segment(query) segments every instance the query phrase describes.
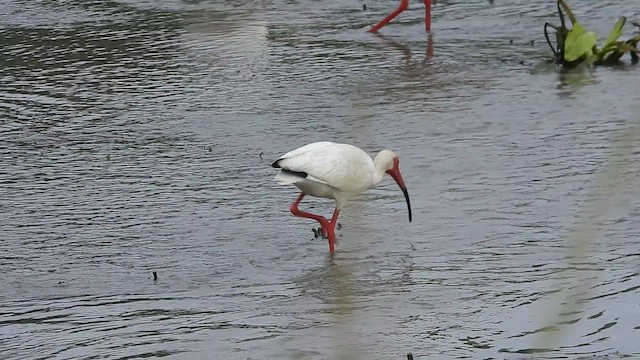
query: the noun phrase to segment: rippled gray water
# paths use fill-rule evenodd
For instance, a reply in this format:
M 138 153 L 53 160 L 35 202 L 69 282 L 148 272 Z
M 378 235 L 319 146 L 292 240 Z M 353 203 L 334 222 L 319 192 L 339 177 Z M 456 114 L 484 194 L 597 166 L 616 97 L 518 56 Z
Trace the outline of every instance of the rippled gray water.
M 397 5 L 394 1 L 356 1 L 142 1 L 23 1 L 0 2 L 0 359 L 67 359 L 161 357 L 180 359 L 402 359 L 408 351 L 418 359 L 579 358 L 583 356 L 640 357 L 640 135 L 640 68 L 625 66 L 560 74 L 543 63 L 549 52 L 541 34 L 544 21 L 556 22 L 553 1 L 439 1 L 434 7 L 433 37 L 423 33 L 423 6 L 417 1 L 378 37 L 364 31 Z M 414 208 L 414 223 L 408 224 L 402 195 L 389 180 L 352 203 L 341 216 L 337 257 L 329 259 L 326 241 L 313 238 L 310 221 L 294 218 L 287 210 L 297 191 L 274 184 L 270 161 L 294 147 L 324 139 L 353 143 L 372 153 L 386 146 L 398 151 Z M 603 37 L 619 15 L 640 19 L 640 2 L 575 0 L 576 15 Z M 311 199 L 306 206 L 329 216 L 332 203 Z

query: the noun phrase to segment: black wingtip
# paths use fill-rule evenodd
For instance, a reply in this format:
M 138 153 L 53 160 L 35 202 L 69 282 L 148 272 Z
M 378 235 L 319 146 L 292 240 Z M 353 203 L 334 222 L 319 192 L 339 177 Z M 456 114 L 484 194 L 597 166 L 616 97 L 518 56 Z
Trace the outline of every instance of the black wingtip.
M 280 167 L 279 162 L 282 160 L 280 159 L 276 160 L 275 162 L 273 162 L 271 166 L 274 168 L 281 168 L 281 165 Z
M 290 169 L 283 169 L 282 172 L 290 174 L 297 176 L 301 178 L 307 178 L 308 176 L 307 172 L 288 170 Z

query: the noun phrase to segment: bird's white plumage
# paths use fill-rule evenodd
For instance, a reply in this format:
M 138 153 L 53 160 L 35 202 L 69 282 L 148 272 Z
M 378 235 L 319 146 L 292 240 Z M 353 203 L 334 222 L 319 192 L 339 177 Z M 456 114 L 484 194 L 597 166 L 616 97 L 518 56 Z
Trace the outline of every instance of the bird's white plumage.
M 366 190 L 371 186 L 373 181 L 374 165 L 373 161 L 367 153 L 353 145 L 328 142 L 315 142 L 291 151 L 279 158 L 278 165 L 284 169 L 308 174 L 307 180 L 322 183 L 344 192 L 358 192 Z
M 306 194 L 317 197 L 335 199 L 338 210 L 346 204 L 348 199 L 363 192 L 374 185 L 374 179 L 375 167 L 374 162 L 366 152 L 352 145 L 329 142 L 315 142 L 290 151 L 279 158 L 276 162 L 278 166 L 285 170 L 277 174 L 275 178 L 280 184 L 293 184 Z M 306 173 L 306 178 L 291 172 Z

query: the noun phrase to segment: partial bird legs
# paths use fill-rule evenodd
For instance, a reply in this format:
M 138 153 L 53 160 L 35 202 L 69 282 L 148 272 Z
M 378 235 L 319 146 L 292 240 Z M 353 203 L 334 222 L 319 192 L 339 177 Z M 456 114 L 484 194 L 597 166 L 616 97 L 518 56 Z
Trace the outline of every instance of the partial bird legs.
M 409 0 L 401 0 L 399 7 L 393 12 L 386 17 L 377 24 L 370 29 L 369 32 L 376 32 L 386 25 L 402 12 L 408 9 Z M 424 0 L 426 13 L 425 14 L 425 27 L 427 32 L 431 32 L 431 0 Z
M 393 12 L 386 17 L 368 31 L 369 32 L 376 32 L 387 24 L 402 12 L 406 10 L 407 10 L 409 4 L 409 0 L 401 0 L 401 2 L 398 8 Z
M 336 208 L 330 221 L 322 216 L 314 214 L 299 210 L 298 206 L 304 197 L 306 193 L 300 193 L 298 197 L 293 203 L 290 208 L 291 213 L 295 216 L 299 217 L 308 218 L 318 221 L 320 224 L 323 235 L 328 238 L 330 253 L 333 254 L 335 250 L 335 228 L 337 220 L 339 214 L 339 210 Z
M 315 238 L 320 237 L 320 236 L 326 239 L 327 237 L 326 233 L 324 233 L 322 228 L 320 227 L 318 228 L 312 228 L 313 233 Z M 335 228 L 339 231 L 342 227 L 341 223 L 339 222 L 337 222 Z

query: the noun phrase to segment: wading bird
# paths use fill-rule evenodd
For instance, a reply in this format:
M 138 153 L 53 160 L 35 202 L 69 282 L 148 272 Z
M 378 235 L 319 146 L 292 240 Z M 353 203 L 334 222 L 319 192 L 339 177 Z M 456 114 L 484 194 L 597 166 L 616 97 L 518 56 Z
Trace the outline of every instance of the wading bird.
M 283 155 L 273 163 L 272 167 L 282 169 L 275 177 L 276 181 L 283 185 L 293 184 L 301 190 L 300 194 L 290 207 L 290 211 L 295 216 L 313 219 L 319 222 L 323 234 L 328 238 L 330 254 L 334 254 L 335 242 L 335 228 L 340 211 L 351 198 L 364 192 L 380 183 L 385 173 L 389 174 L 396 182 L 403 192 L 408 208 L 409 222 L 412 217 L 409 195 L 399 170 L 399 159 L 397 153 L 386 149 L 379 152 L 373 160 L 366 152 L 352 145 L 329 142 L 315 142 L 293 150 Z M 319 215 L 299 210 L 298 205 L 306 195 L 335 200 L 336 207 L 331 220 Z

